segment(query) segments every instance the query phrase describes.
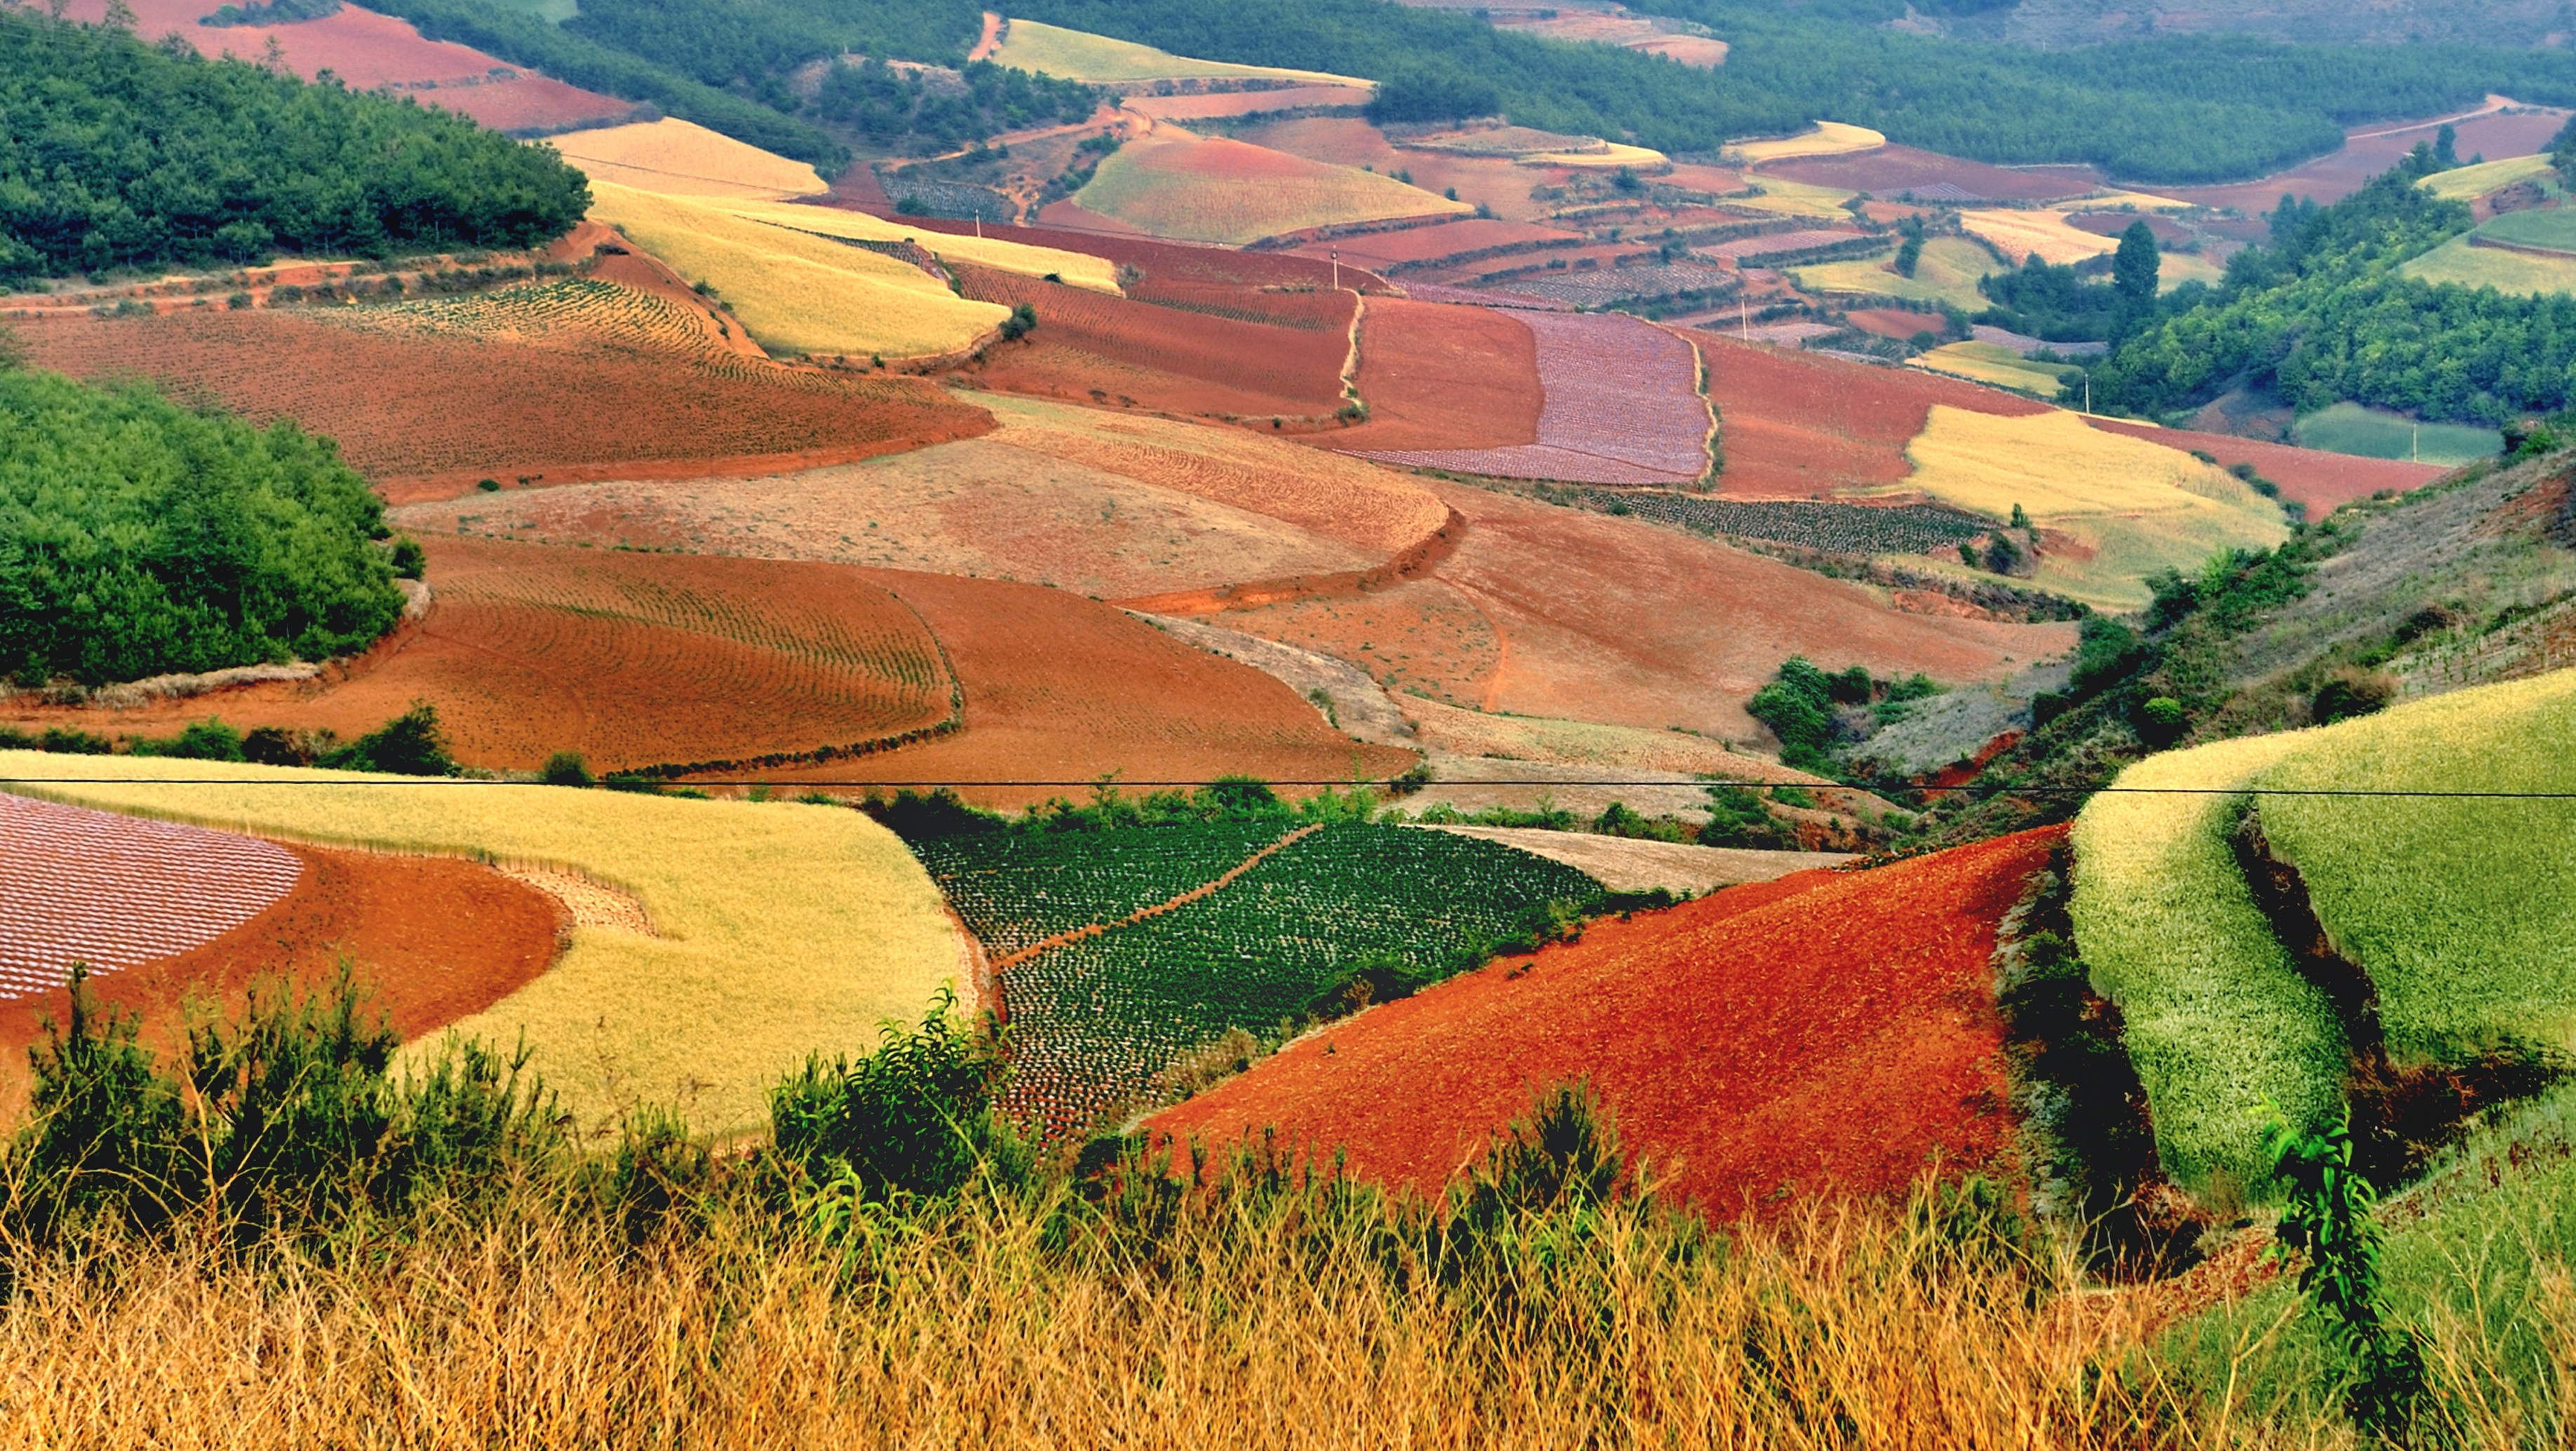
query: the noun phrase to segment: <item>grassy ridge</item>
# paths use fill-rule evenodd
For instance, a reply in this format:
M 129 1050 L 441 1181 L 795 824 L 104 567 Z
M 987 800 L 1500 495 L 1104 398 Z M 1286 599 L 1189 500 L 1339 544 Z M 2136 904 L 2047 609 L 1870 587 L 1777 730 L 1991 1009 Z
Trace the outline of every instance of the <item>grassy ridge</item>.
M 2514 1041 L 2564 1052 L 2576 1041 L 2576 801 L 2410 798 L 2282 797 L 2264 800 L 2261 822 L 2276 852 L 2299 868 L 2321 921 L 2339 950 L 2362 966 L 2375 985 L 2390 1054 L 2399 1062 L 2455 1061 L 2481 1047 Z M 2541 678 L 2456 692 L 2329 728 L 2251 779 L 2254 785 L 2286 789 L 2576 791 L 2576 671 Z
M 2332 1118 L 2349 1049 L 2331 1002 L 2293 966 L 2245 883 L 2225 836 L 2236 818 L 2236 791 L 2312 737 L 2289 734 L 2243 739 L 2150 758 L 2121 773 L 2119 787 L 2205 790 L 2220 794 L 2096 795 L 2077 820 L 2073 924 L 2095 988 L 2122 1009 L 2128 1052 L 2148 1095 L 2159 1153 L 2168 1175 L 2204 1200 L 2220 1204 L 2263 1197 L 2271 1174 L 2259 1130 L 2268 1103 L 2294 1124 L 2317 1124 Z
M 459 1032 L 507 1046 L 525 1033 L 539 1070 L 586 1126 L 609 1120 L 634 1102 L 687 1102 L 698 1127 L 723 1134 L 762 1123 L 767 1088 L 814 1052 L 861 1048 L 885 1018 L 916 1020 L 939 987 L 960 974 L 958 947 L 935 887 L 895 836 L 855 812 L 798 805 L 668 799 L 537 786 L 373 784 L 346 774 L 192 761 L 0 752 L 0 776 L 220 778 L 223 786 L 61 782 L 8 788 L 45 798 L 293 840 L 569 869 L 632 894 L 659 935 L 575 927 L 569 948 L 548 972 L 490 1009 L 457 1025 Z M 306 790 L 280 784 L 302 779 L 334 783 Z

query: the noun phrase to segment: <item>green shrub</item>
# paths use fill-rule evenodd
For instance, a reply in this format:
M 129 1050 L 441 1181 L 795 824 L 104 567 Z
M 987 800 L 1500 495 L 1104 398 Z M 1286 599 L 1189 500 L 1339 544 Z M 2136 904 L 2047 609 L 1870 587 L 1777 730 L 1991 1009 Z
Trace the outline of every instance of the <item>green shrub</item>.
M 580 752 L 573 751 L 559 751 L 549 757 L 539 772 L 539 781 L 546 785 L 587 788 L 597 784 Z
M 376 731 L 318 757 L 316 764 L 332 769 L 415 776 L 445 776 L 457 774 L 458 764 L 449 756 L 445 738 L 439 726 L 435 706 L 416 700 L 408 710 Z
M 810 1059 L 801 1074 L 772 1091 L 771 1108 L 774 1140 L 781 1155 L 802 1165 L 815 1182 L 843 1181 L 865 1200 L 955 1193 L 982 1172 L 1026 1173 L 1027 1158 L 994 1106 L 1006 1070 L 999 1044 L 990 1031 L 971 1030 L 953 1014 L 954 996 L 943 992 L 917 1030 L 888 1022 L 877 1052 L 855 1061 Z
M 416 539 L 406 535 L 396 539 L 390 552 L 390 561 L 393 572 L 398 578 L 416 580 L 423 578 L 426 567 L 426 552 Z

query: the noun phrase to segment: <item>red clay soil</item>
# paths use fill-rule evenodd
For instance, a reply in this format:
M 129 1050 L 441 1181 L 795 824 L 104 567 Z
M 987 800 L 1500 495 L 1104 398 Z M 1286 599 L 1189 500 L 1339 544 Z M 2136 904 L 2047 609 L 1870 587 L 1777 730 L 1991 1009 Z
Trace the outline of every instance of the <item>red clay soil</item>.
M 2066 224 L 2077 230 L 2100 236 L 2119 237 L 2133 224 L 2143 220 L 2160 243 L 2178 242 L 2192 235 L 2185 229 L 2157 213 L 2087 212 L 2070 214 L 2065 217 Z
M 101 1000 L 140 1016 L 146 1045 L 164 1053 L 182 1043 L 180 1007 L 191 995 L 237 1012 L 251 983 L 284 975 L 304 986 L 329 982 L 344 958 L 405 1040 L 416 1039 L 492 1005 L 549 968 L 568 920 L 551 897 L 478 864 L 451 859 L 396 856 L 287 845 L 304 867 L 294 888 L 249 921 L 194 949 L 91 980 Z M 67 993 L 56 991 L 0 1003 L 0 1103 L 16 1108 L 26 1092 L 24 1049 L 41 1039 L 41 1020 L 67 1014 Z
M 1105 236 L 1061 228 L 982 224 L 982 236 L 1084 253 L 1137 269 L 1147 283 L 1180 282 L 1256 288 L 1331 287 L 1335 276 L 1328 261 L 1281 252 L 1256 252 L 1154 240 L 1140 236 Z M 978 226 L 973 221 L 900 216 L 901 224 L 930 232 L 973 236 Z M 1346 261 L 1339 273 L 1340 286 L 1372 292 L 1387 290 L 1384 281 Z
M 993 426 L 989 415 L 918 379 L 852 377 L 752 362 L 708 349 L 669 354 L 603 340 L 579 347 L 546 347 L 495 337 L 390 333 L 329 324 L 291 309 L 194 310 L 157 317 L 106 319 L 80 314 L 19 325 L 34 364 L 85 378 L 139 374 L 160 382 L 185 401 L 214 403 L 262 425 L 281 416 L 338 441 L 343 455 L 398 503 L 470 492 L 481 477 L 558 483 L 610 477 L 689 477 L 819 466 L 983 434 Z
M 137 18 L 135 33 L 151 39 L 176 33 L 205 55 L 257 60 L 274 41 L 292 72 L 310 81 L 327 68 L 353 90 L 389 89 L 466 116 L 494 129 L 555 128 L 623 123 L 638 109 L 634 104 L 547 78 L 460 44 L 426 40 L 408 22 L 350 5 L 317 19 L 274 26 L 207 27 L 197 22 L 217 7 L 194 0 L 128 0 Z M 73 0 L 69 17 L 94 23 L 103 17 L 105 0 Z
M 1134 300 L 965 264 L 952 266 L 967 297 L 1034 309 L 1040 325 L 1028 338 L 989 347 L 969 370 L 978 383 L 1003 391 L 1104 404 L 1112 402 L 1170 413 L 1231 418 L 1328 419 L 1341 405 L 1341 374 L 1349 355 L 1349 320 L 1356 296 L 1350 292 L 1290 294 L 1310 312 L 1337 311 L 1338 326 L 1325 316 L 1312 317 L 1315 326 L 1288 326 Z M 1228 304 L 1264 296 L 1247 288 L 1218 289 L 1203 305 L 1251 315 L 1255 308 Z
M 2087 420 L 2096 428 L 2182 450 L 2209 453 L 2223 466 L 2251 463 L 2259 475 L 2280 485 L 2283 497 L 2305 503 L 2316 518 L 2341 504 L 2385 490 L 2408 491 L 2448 471 L 2446 466 L 2357 457 L 2223 435 L 2164 428 L 2096 417 Z
M 1946 328 L 1946 319 L 1938 312 L 1922 312 L 1893 308 L 1847 311 L 1845 318 L 1853 327 L 1877 335 L 1906 341 L 1923 332 L 1942 333 Z
M 310 681 L 263 684 L 126 710 L 9 704 L 0 713 L 26 730 L 62 725 L 104 734 L 168 735 L 187 722 L 214 718 L 243 730 L 265 725 L 332 730 L 346 740 L 378 728 L 419 699 L 435 705 L 456 757 L 469 765 L 532 770 L 559 749 L 580 751 L 594 770 L 746 760 L 850 746 L 932 726 L 951 715 L 950 684 L 935 640 L 916 615 L 860 570 L 831 564 L 576 549 L 435 536 L 424 541 L 435 602 L 425 619 L 405 625 L 368 655 Z
M 1298 248 L 1300 255 L 1327 257 L 1337 250 L 1345 263 L 1373 267 L 1432 262 L 1491 249 L 1514 248 L 1576 240 L 1579 234 L 1559 228 L 1496 219 L 1468 218 L 1432 225 L 1361 234 Z
M 1238 771 L 1277 781 L 1350 780 L 1355 770 L 1374 777 L 1404 770 L 1416 759 L 1410 753 L 1359 744 L 1330 727 L 1316 708 L 1270 675 L 1188 645 L 1108 605 L 1039 586 L 882 570 L 854 570 L 912 606 L 938 635 L 963 687 L 966 705 L 962 731 L 900 750 L 815 765 L 727 775 L 786 781 L 958 783 L 969 800 L 1009 808 L 1081 791 L 1072 785 L 970 786 L 974 782 L 1086 782 L 1112 770 L 1129 787 L 1157 781 L 1203 781 Z
M 1743 190 L 1746 183 L 1742 174 L 1734 170 L 1695 163 L 1676 163 L 1654 179 L 1676 186 L 1721 196 Z
M 1437 195 L 1453 188 L 1461 201 L 1484 205 L 1493 215 L 1510 222 L 1543 222 L 1555 202 L 1532 197 L 1533 189 L 1565 185 L 1571 173 L 1565 168 L 1523 166 L 1505 157 L 1482 157 L 1394 147 L 1377 127 L 1361 118 L 1311 117 L 1256 124 L 1241 131 L 1241 139 L 1267 148 L 1337 165 L 1372 168 L 1385 176 L 1409 171 L 1416 186 Z
M 1891 144 L 1868 152 L 1836 156 L 1801 158 L 1764 165 L 1760 173 L 1794 181 L 1889 196 L 1947 184 L 1966 194 L 1962 199 L 2047 201 L 2082 195 L 2093 188 L 2064 175 L 2003 168 Z
M 1335 85 L 1305 85 L 1269 90 L 1161 97 L 1146 96 L 1128 97 L 1121 108 L 1163 120 L 1182 121 L 1206 118 L 1233 117 L 1293 109 L 1365 105 L 1373 96 L 1373 88 Z
M 1695 331 L 1708 368 L 1710 394 L 1718 409 L 1725 466 L 1718 479 L 1720 495 L 1733 499 L 1801 499 L 1896 484 L 1912 472 L 1904 447 L 1922 431 L 1934 403 L 2003 416 L 2028 416 L 2050 411 L 2049 405 L 1916 370 L 1875 367 Z
M 2405 124 L 2380 122 L 2354 128 L 2342 150 L 2255 182 L 2196 188 L 2145 186 L 2136 188 L 2210 207 L 2234 207 L 2252 216 L 2273 211 L 2284 195 L 2298 195 L 2326 205 L 2341 199 L 2391 167 L 2417 143 L 2433 141 L 2438 126 L 2432 123 L 2401 129 Z M 2516 114 L 2492 114 L 2455 122 L 2457 153 L 2463 157 L 2481 153 L 2493 160 L 2545 151 L 2569 115 L 2564 111 L 2539 111 Z
M 2051 827 L 1859 874 L 1804 873 L 1591 929 L 1582 941 L 1503 962 L 1313 1034 L 1239 1077 L 1148 1121 L 1159 1141 L 1225 1145 L 1272 1128 L 1318 1160 L 1339 1150 L 1354 1177 L 1437 1194 L 1548 1086 L 1586 1077 L 1610 1109 L 1631 1162 L 1643 1157 L 1659 1191 L 1714 1217 L 1777 1212 L 1819 1195 L 1900 1195 L 1929 1167 L 1967 1173 L 2003 1162 L 2012 1134 L 1991 963 L 1999 924 L 2063 834 Z
M 1504 311 L 1395 298 L 1370 298 L 1362 317 L 1358 390 L 1370 410 L 1367 423 L 1319 441 L 1339 450 L 1471 449 L 1533 443 L 1544 398 L 1537 375 L 1536 342 L 1528 326 Z
M 1435 700 L 1467 708 L 1480 707 L 1502 663 L 1503 640 L 1493 624 L 1464 591 L 1435 577 L 1356 594 L 1286 601 L 1211 617 L 1212 624 L 1303 647 L 1356 665 L 1396 693 L 1421 690 Z

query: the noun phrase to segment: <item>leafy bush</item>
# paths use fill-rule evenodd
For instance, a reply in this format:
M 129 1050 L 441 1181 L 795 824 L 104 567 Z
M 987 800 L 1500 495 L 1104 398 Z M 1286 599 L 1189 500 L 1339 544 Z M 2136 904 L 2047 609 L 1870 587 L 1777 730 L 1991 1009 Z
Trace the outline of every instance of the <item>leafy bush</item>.
M 295 79 L 234 60 L 202 60 L 184 48 L 153 47 L 109 27 L 68 25 L 9 8 L 0 12 L 0 112 L 11 118 L 0 139 L 0 283 L 107 268 L 264 262 L 277 250 L 380 256 L 452 246 L 525 246 L 558 235 L 583 215 L 588 182 L 548 150 L 522 146 L 449 112 Z
M 301 657 L 318 659 L 362 649 L 398 620 L 403 603 L 384 553 L 370 542 L 380 527 L 381 504 L 326 440 L 307 437 L 286 421 L 258 430 L 237 419 L 187 413 L 142 384 L 97 389 L 48 373 L 0 371 L 0 670 L 32 684 L 62 674 L 91 684 Z
M 414 776 L 450 776 L 460 769 L 450 755 L 433 706 L 416 700 L 409 709 L 382 727 L 318 758 L 316 764 L 332 769 Z
M 888 1022 L 878 1051 L 857 1061 L 810 1059 L 802 1072 L 772 1092 L 773 1139 L 782 1155 L 801 1164 L 816 1181 L 845 1180 L 865 1199 L 953 1193 L 989 1167 L 1024 1173 L 1026 1163 L 1010 1130 L 994 1110 L 1005 1067 L 998 1044 L 989 1030 L 970 1030 L 953 1015 L 953 995 L 942 992 L 917 1030 Z
M 596 780 L 587 768 L 584 757 L 578 751 L 559 751 L 550 756 L 540 769 L 539 780 L 541 784 L 580 788 L 587 788 L 596 784 Z
M 2311 720 L 2320 725 L 2375 713 L 2387 707 L 2397 695 L 2398 681 L 2391 675 L 2342 666 L 2335 670 L 2315 692 L 2311 702 Z

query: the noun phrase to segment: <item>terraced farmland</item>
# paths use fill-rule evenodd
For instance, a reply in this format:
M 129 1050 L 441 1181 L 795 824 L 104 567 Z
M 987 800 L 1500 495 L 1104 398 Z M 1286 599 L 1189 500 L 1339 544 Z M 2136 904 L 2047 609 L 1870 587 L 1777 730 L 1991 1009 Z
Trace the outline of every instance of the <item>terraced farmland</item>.
M 60 987 L 75 961 L 100 974 L 131 968 L 194 948 L 248 922 L 292 889 L 303 869 L 293 852 L 252 838 L 0 794 L 0 1000 Z
M 1689 342 L 1627 315 L 1530 312 L 1519 319 L 1536 338 L 1536 365 L 1544 399 L 1533 444 L 1472 450 L 1370 450 L 1360 455 L 1393 464 L 1506 477 L 1611 484 L 1669 484 L 1696 481 L 1708 472 L 1709 412 L 1697 389 L 1697 356 Z
M 1591 491 L 1577 496 L 1585 508 L 1667 522 L 1704 533 L 1774 541 L 1828 552 L 1862 554 L 1931 553 L 1992 532 L 1994 524 L 1971 513 L 1935 505 L 1880 506 L 1800 501 L 1745 502 L 1659 491 Z
M 1092 180 L 1073 198 L 1084 210 L 1128 224 L 1151 236 L 1237 245 L 1317 227 L 1399 218 L 1470 214 L 1472 207 L 1405 184 L 1392 177 L 1314 161 L 1229 139 L 1198 137 L 1164 126 L 1149 139 L 1128 145 L 1102 161 Z
M 1343 824 L 1326 827 L 1275 852 L 1230 885 L 1176 910 L 1045 950 L 999 973 L 999 988 L 1019 1053 L 1009 1106 L 1020 1116 L 1054 1134 L 1078 1129 L 1110 1106 L 1140 1093 L 1187 1050 L 1237 1027 L 1265 1033 L 1304 1013 L 1344 972 L 1394 958 L 1423 970 L 1440 970 L 1516 930 L 1523 913 L 1547 901 L 1586 901 L 1600 888 L 1581 872 L 1492 842 L 1392 826 Z M 1134 909 L 1128 905 L 1195 872 L 1219 875 L 1218 859 L 1247 840 L 1237 827 L 1205 847 L 1156 847 L 1170 856 L 1136 858 L 1132 880 L 1106 870 L 1086 879 L 1100 902 L 1091 921 L 1112 921 Z M 1051 903 L 1048 920 L 1068 920 L 1083 910 L 1070 902 Z

